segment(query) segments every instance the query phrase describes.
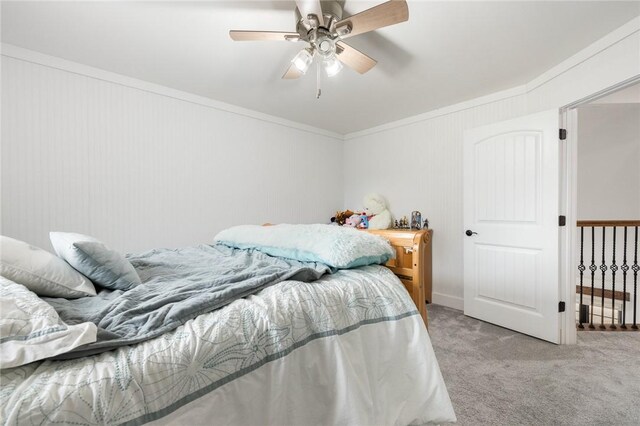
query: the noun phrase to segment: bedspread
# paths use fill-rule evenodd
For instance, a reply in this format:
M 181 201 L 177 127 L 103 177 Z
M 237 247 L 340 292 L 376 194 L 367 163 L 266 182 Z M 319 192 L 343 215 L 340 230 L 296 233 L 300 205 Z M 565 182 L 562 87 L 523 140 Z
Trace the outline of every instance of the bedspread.
M 400 424 L 453 421 L 455 417 L 424 326 L 411 299 L 398 279 L 385 267 L 369 266 L 325 276 L 315 282 L 284 281 L 245 298 L 236 300 L 224 308 L 202 315 L 159 337 L 131 346 L 121 347 L 113 351 L 71 360 L 49 360 L 2 371 L 0 398 L 3 423 L 35 425 L 60 421 L 80 425 L 107 424 L 140 424 L 155 420 L 183 424 L 311 424 Z

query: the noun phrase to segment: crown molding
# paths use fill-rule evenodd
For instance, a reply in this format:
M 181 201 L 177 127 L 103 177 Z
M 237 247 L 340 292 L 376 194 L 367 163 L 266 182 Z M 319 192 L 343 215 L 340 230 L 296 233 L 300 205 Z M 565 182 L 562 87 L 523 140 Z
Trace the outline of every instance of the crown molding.
M 640 15 L 585 48 L 539 76 L 528 83 L 514 88 L 466 101 L 428 112 L 360 131 L 344 135 L 344 140 L 349 140 L 405 126 L 490 103 L 521 95 L 526 95 L 551 81 L 555 78 L 569 71 L 580 64 L 599 54 L 612 46 L 633 35 L 640 32 Z
M 343 135 L 328 130 L 315 127 L 267 114 L 197 95 L 141 80 L 48 55 L 2 42 L 0 55 L 64 71 L 119 85 L 159 95 L 242 116 L 257 120 L 336 139 L 343 140 Z
M 531 92 L 570 70 L 606 50 L 612 46 L 640 31 L 640 15 L 585 48 L 534 79 L 526 85 L 526 91 Z
M 640 15 L 542 74 L 528 83 L 516 87 L 458 103 L 434 110 L 352 133 L 342 134 L 304 124 L 193 94 L 185 92 L 92 67 L 4 43 L 1 44 L 1 55 L 34 63 L 152 93 L 259 120 L 306 132 L 341 140 L 349 140 L 409 125 L 521 95 L 526 95 L 616 44 L 640 31 Z
M 365 136 L 409 125 L 443 116 L 502 100 L 525 94 L 525 86 L 523 85 L 484 96 L 465 101 L 428 112 L 403 119 L 391 122 L 378 126 L 360 131 L 347 134 L 344 136 L 344 140 L 348 140 Z

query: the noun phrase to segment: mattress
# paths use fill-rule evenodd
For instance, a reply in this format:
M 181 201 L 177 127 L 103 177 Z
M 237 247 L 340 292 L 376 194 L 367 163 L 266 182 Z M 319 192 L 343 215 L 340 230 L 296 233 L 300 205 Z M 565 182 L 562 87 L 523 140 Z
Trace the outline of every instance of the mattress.
M 2 421 L 6 424 L 37 424 L 60 423 L 81 425 L 106 424 L 403 424 L 441 423 L 455 421 L 453 409 L 424 324 L 407 292 L 396 276 L 383 266 L 369 266 L 338 272 L 313 282 L 284 281 L 208 314 L 201 315 L 170 332 L 148 341 L 92 356 L 68 360 L 48 360 L 2 371 L 0 398 Z

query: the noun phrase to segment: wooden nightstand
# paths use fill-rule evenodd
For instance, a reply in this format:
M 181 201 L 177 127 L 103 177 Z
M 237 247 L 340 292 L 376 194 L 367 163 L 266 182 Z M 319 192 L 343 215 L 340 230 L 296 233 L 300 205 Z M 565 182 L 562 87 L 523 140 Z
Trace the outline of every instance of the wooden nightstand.
M 367 232 L 381 236 L 389 240 L 396 251 L 396 258 L 389 261 L 386 265 L 398 276 L 409 292 L 426 325 L 428 325 L 428 318 L 425 304 L 432 302 L 432 257 L 431 242 L 433 233 L 432 229 L 414 230 L 388 229 L 386 230 L 367 230 Z

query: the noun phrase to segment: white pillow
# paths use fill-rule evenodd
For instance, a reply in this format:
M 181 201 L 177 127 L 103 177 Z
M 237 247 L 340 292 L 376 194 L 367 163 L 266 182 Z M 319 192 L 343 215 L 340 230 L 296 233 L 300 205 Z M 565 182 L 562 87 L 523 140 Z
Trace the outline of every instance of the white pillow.
M 110 249 L 97 239 L 83 234 L 58 232 L 50 232 L 50 239 L 56 253 L 78 271 L 82 273 L 96 284 L 109 289 L 126 291 L 141 283 L 139 276 L 130 262 L 119 253 Z
M 97 328 L 95 324 L 88 322 L 75 325 L 68 325 L 63 322 L 53 308 L 24 286 L 0 277 L 0 369 L 12 368 L 65 353 L 79 346 L 97 341 Z
M 43 296 L 53 297 L 76 298 L 86 296 L 95 296 L 96 292 L 92 283 L 63 260 L 44 250 L 15 239 L 0 235 L 0 275 L 8 279 L 25 286 L 37 294 Z

